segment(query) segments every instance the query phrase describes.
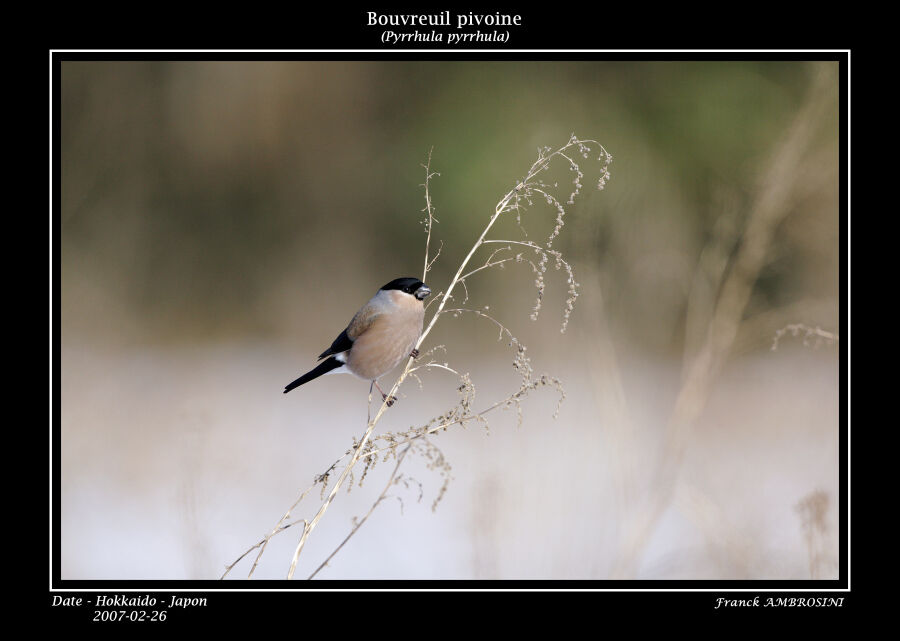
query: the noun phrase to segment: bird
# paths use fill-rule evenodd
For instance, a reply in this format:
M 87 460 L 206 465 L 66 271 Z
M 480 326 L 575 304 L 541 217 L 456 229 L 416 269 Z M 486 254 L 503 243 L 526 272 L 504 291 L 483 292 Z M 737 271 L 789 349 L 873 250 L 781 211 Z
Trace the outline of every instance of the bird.
M 423 281 L 413 277 L 402 277 L 393 280 L 382 286 L 370 300 L 357 311 L 347 326 L 318 358 L 322 363 L 285 386 L 284 394 L 324 374 L 350 373 L 360 378 L 371 381 L 370 394 L 373 384 L 377 389 L 390 407 L 397 399 L 386 394 L 378 384 L 377 379 L 393 369 L 407 357 L 417 358 L 419 353 L 415 346 L 422 332 L 424 319 L 424 300 L 431 294 L 431 290 Z

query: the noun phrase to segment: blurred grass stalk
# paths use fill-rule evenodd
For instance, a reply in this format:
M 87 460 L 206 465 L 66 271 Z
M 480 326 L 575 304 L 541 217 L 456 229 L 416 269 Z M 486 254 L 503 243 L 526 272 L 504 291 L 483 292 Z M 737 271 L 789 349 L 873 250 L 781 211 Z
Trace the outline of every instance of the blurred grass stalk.
M 831 70 L 826 64 L 812 67 L 812 79 L 804 102 L 769 161 L 732 262 L 722 283 L 720 292 L 710 313 L 705 339 L 694 357 L 685 356 L 682 384 L 666 427 L 663 447 L 649 487 L 628 514 L 611 578 L 625 579 L 634 577 L 641 557 L 660 519 L 678 490 L 681 464 L 695 425 L 709 398 L 711 387 L 730 352 L 759 273 L 764 264 L 776 229 L 790 211 L 790 201 L 796 187 L 794 178 L 815 133 L 827 112 L 829 94 L 835 85 Z M 724 261 L 717 261 L 724 273 Z M 628 436 L 617 434 L 617 440 Z

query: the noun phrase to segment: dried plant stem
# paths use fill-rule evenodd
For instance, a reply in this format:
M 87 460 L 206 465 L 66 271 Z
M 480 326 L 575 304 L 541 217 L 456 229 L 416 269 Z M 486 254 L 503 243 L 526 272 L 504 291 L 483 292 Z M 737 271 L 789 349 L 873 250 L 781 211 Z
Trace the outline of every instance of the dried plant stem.
M 802 323 L 795 323 L 784 326 L 775 332 L 771 349 L 773 351 L 777 350 L 779 342 L 786 333 L 790 332 L 793 337 L 803 333 L 803 345 L 809 345 L 810 340 L 814 338 L 816 347 L 823 342 L 829 344 L 833 344 L 839 340 L 839 336 L 835 333 L 826 331 L 817 326 L 813 327 Z
M 522 183 L 505 194 L 496 205 L 494 212 L 484 229 L 460 265 L 445 291 L 437 309 L 415 345 L 416 350 L 420 347 L 435 325 L 472 258 L 485 242 L 488 234 L 503 212 L 510 210 L 510 204 L 515 199 L 522 184 L 526 185 L 538 174 L 548 168 L 551 159 L 573 144 L 597 141 L 578 141 L 573 136 L 567 145 L 548 156 L 540 155 L 538 160 L 533 164 Z M 316 514 L 305 527 L 295 550 L 294 557 L 287 579 L 293 578 L 297 560 L 310 534 L 321 519 L 354 466 L 363 456 L 363 451 L 370 438 L 375 427 L 387 409 L 387 405 L 384 401 L 375 416 L 369 423 L 352 456 L 326 499 Z M 414 359 L 409 357 L 402 373 L 395 382 L 387 396 L 395 396 L 402 384 L 409 375 Z M 426 200 L 430 221 L 433 215 L 429 196 Z M 430 161 L 426 168 L 426 186 L 430 175 Z M 431 226 L 429 222 L 428 235 L 430 243 Z M 428 262 L 426 258 L 425 268 L 427 272 Z
M 313 579 L 330 561 L 344 546 L 350 539 L 362 526 L 378 506 L 387 496 L 388 491 L 394 483 L 401 465 L 411 445 L 407 445 L 398 456 L 396 464 L 384 488 L 381 493 L 365 515 L 360 520 L 355 523 L 353 528 L 345 538 L 319 566 L 315 571 L 311 573 L 308 579 Z
M 387 409 L 387 401 L 384 400 L 374 418 L 370 421 L 362 438 L 354 451 L 352 456 L 330 492 L 312 520 L 305 524 L 302 534 L 295 550 L 287 578 L 292 580 L 300 554 L 310 534 L 324 515 L 356 463 L 360 460 L 363 449 L 368 441 L 375 426 Z M 411 357 L 402 376 L 386 396 L 394 396 L 400 384 L 407 374 Z
M 362 458 L 374 457 L 382 453 L 386 453 L 393 450 L 399 446 L 409 444 L 418 439 L 457 424 L 462 424 L 469 421 L 478 420 L 488 413 L 502 406 L 506 406 L 511 402 L 511 397 L 507 397 L 490 405 L 479 412 L 466 415 L 447 422 L 432 426 L 421 432 L 405 440 L 394 443 L 390 446 L 369 451 L 363 454 Z
M 527 260 L 538 275 L 539 295 L 533 318 L 540 306 L 540 295 L 543 291 L 543 274 L 552 255 L 557 269 L 564 267 L 568 275 L 570 298 L 566 302 L 563 332 L 575 299 L 577 286 L 570 266 L 559 252 L 549 247 L 563 225 L 564 210 L 554 196 L 543 189 L 547 185 L 533 179 L 548 168 L 555 155 L 569 160 L 571 170 L 576 172 L 575 189 L 569 196 L 570 203 L 580 190 L 583 174 L 575 162 L 563 152 L 575 147 L 587 158 L 593 142 L 600 148 L 601 171 L 597 189 L 602 189 L 609 178 L 608 166 L 613 158 L 594 140 L 578 140 L 573 134 L 565 145 L 553 152 L 548 146 L 538 150 L 538 157 L 522 180 L 502 197 L 480 235 L 460 264 L 445 290 L 433 297 L 429 304 L 440 298 L 437 307 L 415 345 L 417 351 L 444 313 L 470 312 L 489 319 L 500 328 L 500 339 L 505 331 L 517 351 L 513 366 L 523 378 L 518 390 L 477 413 L 472 413 L 470 405 L 474 396 L 474 387 L 468 374 L 462 374 L 448 365 L 429 362 L 415 366 L 411 356 L 385 398 L 395 397 L 408 376 L 418 377 L 417 370 L 424 368 L 443 369 L 459 377 L 461 384 L 458 388 L 460 399 L 457 407 L 431 421 L 416 432 L 386 433 L 374 438 L 372 433 L 388 408 L 386 399 L 371 417 L 371 391 L 366 430 L 353 448 L 315 479 L 313 486 L 321 482 L 325 494 L 331 472 L 342 462 L 344 467 L 314 516 L 310 520 L 301 519 L 285 525 L 295 507 L 309 491 L 305 492 L 265 538 L 248 550 L 226 569 L 223 579 L 235 564 L 256 548 L 259 552 L 248 576 L 252 576 L 261 555 L 271 537 L 302 521 L 303 529 L 294 551 L 286 578 L 293 579 L 302 552 L 310 536 L 359 462 L 364 461 L 363 479 L 379 453 L 394 453 L 397 463 L 385 489 L 364 517 L 328 558 L 309 577 L 314 577 L 357 531 L 385 496 L 414 440 L 450 426 L 474 420 L 487 424 L 483 415 L 499 407 L 515 407 L 520 425 L 522 420 L 521 401 L 531 391 L 541 386 L 553 386 L 561 393 L 556 413 L 565 395 L 559 380 L 545 375 L 535 378 L 524 346 L 497 320 L 484 312 L 464 308 L 448 310 L 446 306 L 457 286 L 461 285 L 468 292 L 465 280 L 477 272 L 512 261 L 522 262 L 521 256 L 494 261 L 496 255 L 514 243 L 531 248 L 541 255 L 540 263 Z M 538 193 L 557 209 L 556 226 L 544 247 L 532 242 L 489 240 L 487 236 L 503 213 L 514 212 L 519 223 L 523 199 L 529 203 L 532 193 Z M 425 188 L 426 235 L 423 282 L 441 251 L 442 245 L 433 257 L 430 253 L 431 236 L 435 219 L 430 190 L 430 179 L 439 173 L 431 171 L 431 150 L 425 168 Z M 439 469 L 446 480 L 434 505 L 447 488 L 450 466 L 439 451 L 425 439 L 429 469 Z M 466 271 L 475 254 L 487 243 L 505 243 L 507 247 L 494 251 L 481 267 Z M 374 448 L 375 440 L 391 443 L 388 447 Z M 396 449 L 405 444 L 406 448 L 398 457 Z M 398 441 L 397 436 L 405 436 L 406 440 Z
M 292 563 L 287 578 L 292 580 L 299 556 L 310 534 L 329 507 L 334 498 L 355 465 L 362 457 L 363 450 L 377 424 L 387 409 L 386 399 L 381 405 L 374 418 L 369 423 L 352 456 L 326 499 L 312 520 L 305 526 L 295 551 Z M 477 241 L 461 264 L 440 302 L 438 309 L 416 343 L 415 348 L 419 348 L 434 326 L 468 262 L 481 245 L 490 229 L 496 221 L 502 211 L 503 207 L 515 192 L 511 190 L 500 202 L 495 209 L 495 213 Z M 409 374 L 414 360 L 411 356 L 407 361 L 403 371 L 388 393 L 387 397 L 395 396 L 402 384 Z M 426 258 L 426 271 L 428 265 Z
M 242 554 L 233 562 L 225 567 L 225 572 L 221 575 L 220 580 L 224 579 L 234 567 L 238 563 L 251 552 L 255 549 L 260 549 L 248 574 L 248 578 L 251 578 L 258 565 L 260 559 L 270 539 L 274 536 L 301 522 L 306 523 L 305 519 L 299 519 L 285 525 L 284 523 L 289 519 L 292 512 L 314 487 L 315 487 L 315 483 L 307 488 L 281 518 L 269 534 L 267 535 L 256 544 L 252 546 Z
M 430 244 L 434 222 L 440 222 L 435 218 L 430 193 L 430 181 L 433 176 L 440 175 L 438 172 L 431 172 L 430 167 L 433 147 L 429 150 L 427 163 L 423 166 L 425 170 L 426 177 L 423 185 L 425 194 L 426 206 L 424 210 L 427 214 L 425 221 L 427 234 L 426 239 L 424 263 L 422 281 L 424 282 L 431 267 L 440 254 L 441 248 L 439 248 L 437 254 L 429 261 Z
M 733 343 L 759 272 L 763 265 L 776 228 L 790 210 L 789 203 L 794 185 L 791 179 L 825 114 L 832 80 L 827 69 L 818 68 L 805 102 L 776 151 L 762 182 L 760 194 L 752 207 L 731 268 L 724 281 L 711 318 L 704 343 L 688 368 L 668 423 L 662 457 L 656 470 L 656 476 L 646 500 L 641 502 L 631 520 L 613 575 L 616 579 L 633 576 L 639 555 L 646 545 L 659 519 L 673 496 L 684 454 L 695 424 L 705 406 L 711 387 Z
M 498 253 L 502 251 L 508 250 L 508 248 L 504 247 L 494 251 L 489 257 L 485 263 L 485 264 L 467 273 L 460 278 L 461 282 L 478 272 L 507 262 L 514 261 L 515 257 L 503 259 L 497 261 L 493 261 L 494 256 Z
M 812 341 L 814 349 L 819 341 L 827 345 L 832 345 L 838 342 L 840 338 L 836 333 L 826 332 L 820 328 L 794 322 L 799 318 L 821 318 L 833 315 L 834 303 L 831 298 L 806 298 L 777 308 L 765 310 L 744 319 L 732 350 L 732 354 L 754 350 L 768 343 L 770 350 L 776 351 L 785 333 L 790 332 L 790 336 L 795 336 L 794 329 L 798 331 L 803 330 L 803 342 L 807 347 Z M 809 329 L 813 329 L 812 333 L 807 335 Z M 817 333 L 816 329 L 825 334 Z

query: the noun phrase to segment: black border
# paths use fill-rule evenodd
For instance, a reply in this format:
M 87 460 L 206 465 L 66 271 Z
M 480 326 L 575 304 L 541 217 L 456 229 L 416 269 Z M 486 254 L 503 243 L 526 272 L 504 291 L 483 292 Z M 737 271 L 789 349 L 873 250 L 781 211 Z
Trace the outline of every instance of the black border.
M 517 595 L 525 600 L 536 590 L 549 597 L 548 591 L 561 590 L 560 596 L 575 594 L 569 590 L 604 591 L 587 593 L 602 597 L 605 604 L 653 603 L 655 607 L 681 608 L 685 604 L 716 612 L 761 611 L 761 608 L 714 608 L 716 597 L 743 599 L 776 597 L 813 598 L 817 596 L 836 598 L 848 596 L 850 584 L 849 548 L 848 421 L 848 336 L 839 341 L 843 366 L 840 372 L 841 399 L 840 458 L 840 579 L 823 581 L 799 580 L 699 581 L 683 580 L 659 581 L 541 581 L 318 581 L 314 582 L 254 581 L 118 581 L 60 580 L 60 492 L 58 471 L 60 466 L 60 284 L 59 257 L 60 181 L 58 161 L 60 157 L 60 63 L 71 60 L 434 60 L 611 60 L 733 61 L 742 60 L 830 60 L 839 62 L 841 142 L 847 145 L 840 158 L 841 228 L 841 328 L 848 328 L 847 277 L 847 247 L 849 243 L 848 188 L 848 161 L 850 150 L 848 111 L 849 90 L 848 85 L 849 54 L 845 51 L 671 51 L 599 52 L 581 51 L 479 52 L 456 50 L 403 52 L 383 47 L 377 52 L 334 51 L 253 52 L 241 50 L 228 52 L 178 51 L 61 51 L 51 48 L 51 101 L 53 112 L 51 143 L 54 156 L 51 171 L 53 217 L 50 230 L 55 252 L 51 257 L 54 311 L 51 332 L 57 348 L 53 350 L 53 439 L 52 476 L 53 482 L 52 527 L 49 603 L 53 596 L 88 596 L 95 592 L 130 596 L 154 593 L 165 599 L 172 595 L 202 594 L 210 600 L 210 608 L 184 611 L 185 620 L 204 619 L 221 606 L 226 613 L 236 599 L 257 593 L 253 601 L 258 608 L 263 598 L 273 606 L 294 592 L 344 594 L 345 590 L 357 591 L 371 599 L 380 593 L 367 590 L 410 591 L 444 591 L 525 590 Z M 83 610 L 53 607 L 54 618 L 85 620 Z M 820 613 L 830 608 L 807 607 L 798 609 Z M 381 47 L 380 42 L 355 47 Z M 258 592 L 275 589 L 289 592 Z

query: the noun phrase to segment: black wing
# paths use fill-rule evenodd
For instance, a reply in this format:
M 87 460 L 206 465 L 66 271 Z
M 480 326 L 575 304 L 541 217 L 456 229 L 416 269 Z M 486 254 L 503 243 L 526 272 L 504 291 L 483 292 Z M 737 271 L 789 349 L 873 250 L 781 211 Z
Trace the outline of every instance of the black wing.
M 334 341 L 331 346 L 318 357 L 320 360 L 328 356 L 349 350 L 353 346 L 353 341 L 347 334 L 345 329 Z
M 329 358 L 321 363 L 315 368 L 287 385 L 284 389 L 285 394 L 297 387 L 318 377 L 342 366 L 344 364 L 335 358 Z

